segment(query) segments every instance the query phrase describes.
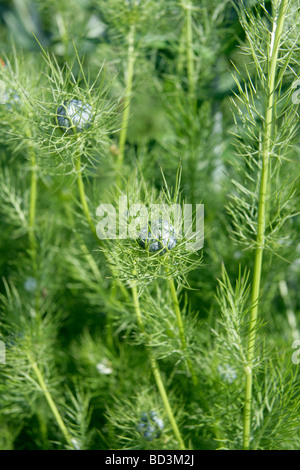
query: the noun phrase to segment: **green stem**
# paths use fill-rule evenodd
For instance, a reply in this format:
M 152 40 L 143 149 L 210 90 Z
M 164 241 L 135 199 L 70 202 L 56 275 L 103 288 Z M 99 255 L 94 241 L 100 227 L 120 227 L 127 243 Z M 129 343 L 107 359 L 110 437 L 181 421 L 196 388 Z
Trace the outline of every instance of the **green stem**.
M 166 390 L 163 383 L 161 376 L 160 370 L 158 364 L 153 355 L 151 351 L 149 351 L 149 355 L 150 361 L 151 366 L 154 377 L 160 394 L 167 414 L 175 435 L 178 441 L 180 450 L 185 450 L 185 446 L 178 427 L 171 407 L 169 401 Z
M 29 360 L 37 378 L 39 384 L 44 394 L 50 408 L 61 431 L 66 441 L 70 446 L 70 447 L 74 448 L 70 435 L 57 408 L 57 407 L 49 391 L 38 366 L 34 360 L 28 355 Z
M 34 233 L 35 217 L 36 211 L 37 189 L 37 181 L 36 164 L 36 160 L 34 152 L 31 152 L 31 186 L 30 199 L 29 222 L 29 233 L 30 241 L 32 252 L 36 252 L 36 242 Z
M 244 419 L 243 446 L 246 451 L 250 446 L 251 422 L 252 386 L 253 379 L 252 375 L 256 336 L 256 327 L 257 321 L 261 279 L 263 254 L 265 241 L 266 198 L 268 193 L 269 165 L 272 144 L 271 140 L 272 126 L 274 117 L 273 112 L 275 88 L 275 82 L 276 70 L 281 36 L 288 5 L 288 0 L 282 0 L 278 15 L 276 15 L 273 21 L 273 30 L 271 36 L 271 41 L 269 51 L 268 96 L 268 100 L 265 113 L 264 132 L 262 146 L 262 169 L 260 185 L 258 213 L 256 245 L 253 277 L 251 297 L 251 305 L 249 334 L 247 356 L 247 363 L 245 367 L 245 396 Z
M 81 251 L 84 255 L 95 278 L 99 286 L 103 283 L 103 278 L 97 264 L 95 260 L 89 251 L 81 236 L 79 234 L 75 229 L 75 236 Z M 114 348 L 114 344 L 112 323 L 112 319 L 110 311 L 110 307 L 106 310 L 107 324 L 107 343 L 110 348 Z M 72 213 L 68 204 L 65 207 L 68 220 L 70 227 L 74 227 L 74 219 Z M 128 294 L 126 290 L 127 296 Z
M 195 66 L 193 43 L 193 21 L 192 14 L 193 4 L 191 0 L 182 0 L 182 5 L 185 15 L 186 52 L 187 69 L 188 89 L 189 115 L 188 133 L 189 145 L 188 149 L 189 153 L 189 163 L 190 193 L 191 203 L 194 204 L 195 202 L 196 168 L 196 143 L 198 139 L 196 121 L 197 123 L 197 110 L 196 89 Z
M 176 315 L 178 328 L 179 330 L 179 334 L 181 343 L 181 347 L 183 351 L 186 351 L 186 346 L 187 348 L 183 323 L 179 303 L 175 286 L 174 282 L 172 278 L 168 278 L 168 283 L 170 290 L 173 303 L 174 309 Z M 191 360 L 187 357 L 186 362 L 187 366 L 190 372 L 194 385 L 197 385 L 198 381 L 194 371 L 193 366 Z
M 144 333 L 145 332 L 144 327 L 143 319 L 140 306 L 136 284 L 133 280 L 131 290 L 132 288 L 132 294 L 135 310 L 136 315 L 137 319 L 137 323 L 142 333 Z
M 174 432 L 174 434 L 179 444 L 180 450 L 185 450 L 185 446 L 175 419 L 168 397 L 165 387 L 163 383 L 159 366 L 154 356 L 150 347 L 147 347 L 147 350 L 149 357 L 151 367 L 156 383 L 158 389 L 165 408 L 166 413 L 168 417 Z M 132 293 L 138 325 L 142 333 L 145 333 L 144 325 L 137 290 L 136 285 L 134 282 L 132 285 Z
M 89 209 L 86 197 L 84 184 L 82 176 L 81 159 L 79 151 L 75 157 L 75 167 L 76 171 L 79 194 L 80 199 L 83 209 L 85 215 L 90 228 L 98 244 L 100 240 L 97 235 L 95 226 L 92 220 Z M 117 282 L 125 298 L 129 297 L 128 293 L 124 285 L 120 282 Z M 115 273 L 112 267 L 113 275 Z M 107 253 L 105 256 L 108 259 Z
M 187 63 L 188 81 L 188 85 L 191 104 L 194 106 L 195 100 L 195 69 L 194 64 L 193 41 L 193 37 L 192 14 L 192 2 L 189 0 L 185 0 L 183 3 L 183 7 L 185 11 L 186 21 L 186 30 L 187 52 Z
M 26 134 L 28 138 L 29 151 L 31 176 L 30 191 L 29 214 L 28 228 L 30 248 L 34 265 L 36 264 L 36 253 L 37 249 L 36 244 L 36 240 L 34 232 L 36 211 L 37 191 L 37 167 L 36 156 L 31 142 L 32 136 L 29 130 L 27 130 Z
M 37 272 L 38 268 L 37 263 L 37 240 L 35 234 L 36 213 L 37 193 L 37 185 L 38 181 L 37 168 L 37 163 L 35 151 L 32 142 L 32 134 L 28 128 L 25 132 L 28 139 L 28 145 L 30 161 L 31 180 L 30 185 L 29 217 L 28 222 L 28 233 L 30 249 L 30 254 L 32 262 L 32 269 L 34 277 L 37 277 Z M 35 295 L 35 308 L 37 314 L 40 308 L 40 296 L 39 289 L 37 289 Z
M 127 135 L 128 124 L 130 109 L 132 93 L 132 88 L 134 72 L 135 54 L 134 44 L 135 32 L 135 25 L 131 24 L 127 39 L 128 47 L 127 69 L 125 78 L 126 82 L 126 88 L 124 104 L 124 109 L 122 119 L 122 128 L 120 133 L 119 142 L 118 165 L 118 169 L 121 170 L 124 158 L 125 146 Z
M 184 72 L 185 56 L 186 31 L 185 33 L 186 24 L 181 33 L 181 35 L 178 48 L 178 54 L 176 64 L 176 75 L 180 77 L 182 76 Z
M 95 227 L 90 214 L 86 197 L 84 185 L 82 176 L 81 159 L 81 158 L 79 151 L 75 157 L 75 165 L 79 195 L 83 210 L 86 217 L 88 223 L 93 234 L 97 241 L 98 242 L 100 241 L 99 240 L 97 236 Z
M 40 437 L 42 442 L 43 450 L 47 450 L 48 448 L 48 435 L 47 424 L 46 419 L 44 415 L 43 410 L 38 410 L 36 413 L 39 424 L 40 433 Z
M 86 245 L 79 234 L 75 229 L 75 236 L 78 242 L 80 249 L 85 256 L 88 263 L 93 273 L 95 278 L 99 283 L 103 281 L 100 270 L 99 269 L 94 259 L 90 253 Z M 74 227 L 74 220 L 69 204 L 66 204 L 65 207 L 66 213 L 70 227 Z

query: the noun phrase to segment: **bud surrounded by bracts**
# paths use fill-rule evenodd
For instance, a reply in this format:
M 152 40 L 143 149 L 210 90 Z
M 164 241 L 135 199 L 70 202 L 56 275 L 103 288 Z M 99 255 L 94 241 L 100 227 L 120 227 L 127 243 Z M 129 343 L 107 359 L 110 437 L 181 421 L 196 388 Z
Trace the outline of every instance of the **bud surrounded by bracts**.
M 57 115 L 56 117 L 57 123 L 61 130 L 67 133 L 81 132 L 86 129 L 90 127 L 92 120 L 92 109 L 89 104 L 85 104 L 80 100 L 74 99 L 69 100 L 71 101 L 66 101 L 61 105 L 57 109 Z
M 155 438 L 160 437 L 161 433 L 164 428 L 163 420 L 159 417 L 155 411 L 151 410 L 150 413 L 143 412 L 141 415 L 140 421 L 137 426 L 138 432 L 147 440 L 151 441 Z
M 142 229 L 138 241 L 141 247 L 147 249 L 151 252 L 156 252 L 160 251 L 162 255 L 164 254 L 169 250 L 173 249 L 176 245 L 177 241 L 176 242 L 175 230 L 173 226 L 166 220 L 158 219 L 151 224 L 150 223 Z

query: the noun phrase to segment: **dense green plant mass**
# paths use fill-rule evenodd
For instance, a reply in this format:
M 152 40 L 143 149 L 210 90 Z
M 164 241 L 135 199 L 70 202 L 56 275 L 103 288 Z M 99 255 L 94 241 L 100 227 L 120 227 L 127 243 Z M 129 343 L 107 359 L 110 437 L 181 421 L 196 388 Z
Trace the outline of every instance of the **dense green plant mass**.
M 246 1 L 196 0 L 8 0 L 0 3 L 0 143 L 0 267 L 1 271 L 0 328 L 0 392 L 0 449 L 299 449 L 300 274 L 299 215 L 299 104 L 300 100 L 299 33 L 299 0 Z M 114 239 L 103 238 L 99 223 L 106 215 L 108 228 L 114 230 L 113 213 L 119 221 L 127 221 L 139 231 Z M 188 204 L 192 206 L 193 230 L 180 236 L 174 211 L 169 224 L 166 218 L 170 208 L 183 207 L 182 217 L 188 216 Z M 204 246 L 191 251 L 188 247 L 199 217 L 196 206 L 204 203 L 205 225 Z M 164 208 L 151 226 L 145 220 L 141 211 L 156 205 Z

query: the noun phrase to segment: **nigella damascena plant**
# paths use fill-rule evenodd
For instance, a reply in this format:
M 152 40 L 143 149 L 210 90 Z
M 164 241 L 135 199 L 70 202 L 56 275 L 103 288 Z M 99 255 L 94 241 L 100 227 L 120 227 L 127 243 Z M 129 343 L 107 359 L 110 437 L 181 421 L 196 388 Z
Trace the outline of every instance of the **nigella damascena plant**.
M 161 433 L 164 428 L 163 420 L 159 417 L 155 411 L 150 411 L 150 413 L 142 412 L 140 420 L 137 426 L 137 431 L 147 440 L 151 441 L 155 438 L 160 437 Z
M 164 219 L 159 219 L 151 223 L 150 223 L 142 229 L 139 236 L 138 241 L 141 247 L 146 249 L 150 252 L 160 252 L 161 255 L 166 253 L 168 250 L 172 250 L 177 244 L 175 230 L 168 220 Z
M 88 104 L 84 103 L 80 100 L 75 99 L 71 99 L 58 106 L 57 111 L 56 119 L 58 125 L 63 132 L 69 134 L 81 132 L 89 128 L 92 122 L 92 107 Z

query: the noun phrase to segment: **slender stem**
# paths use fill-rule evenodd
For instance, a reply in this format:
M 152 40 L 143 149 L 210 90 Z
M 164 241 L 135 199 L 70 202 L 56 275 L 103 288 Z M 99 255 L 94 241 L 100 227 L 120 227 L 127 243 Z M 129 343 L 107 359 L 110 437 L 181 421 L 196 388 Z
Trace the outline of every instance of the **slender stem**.
M 37 277 L 38 266 L 37 265 L 37 241 L 35 233 L 36 214 L 37 192 L 38 175 L 37 174 L 37 163 L 36 156 L 32 141 L 32 136 L 31 132 L 28 127 L 25 132 L 28 139 L 28 148 L 30 160 L 30 169 L 31 173 L 30 192 L 29 210 L 28 227 L 28 233 L 30 249 L 30 254 L 32 262 L 32 270 L 34 277 Z M 37 314 L 40 308 L 40 294 L 39 289 L 36 289 L 35 296 L 35 308 Z
M 149 357 L 151 368 L 162 400 L 165 408 L 166 413 L 169 419 L 175 435 L 178 442 L 181 450 L 185 450 L 185 446 L 175 419 L 168 397 L 165 387 L 163 383 L 160 371 L 159 366 L 152 352 L 151 348 L 148 347 L 147 350 Z M 142 333 L 145 332 L 143 320 L 137 291 L 136 284 L 132 282 L 132 293 L 138 325 Z
M 144 333 L 144 326 L 143 319 L 140 306 L 136 284 L 137 283 L 133 282 L 131 287 L 132 291 L 132 295 L 137 319 L 137 323 L 142 333 Z
M 186 23 L 186 30 L 187 52 L 187 61 L 188 83 L 189 92 L 191 103 L 195 102 L 195 69 L 194 64 L 193 41 L 193 37 L 192 14 L 192 2 L 189 0 L 185 0 L 183 3 L 183 7 L 185 11 Z
M 98 242 L 99 240 L 97 236 L 95 227 L 91 217 L 85 193 L 85 190 L 82 176 L 81 159 L 81 158 L 79 151 L 75 157 L 75 167 L 76 171 L 79 194 L 80 199 L 83 209 L 85 215 L 88 223 L 93 234 L 95 238 L 96 238 Z
M 129 116 L 130 110 L 132 91 L 132 86 L 134 73 L 135 53 L 134 45 L 135 31 L 135 25 L 131 24 L 127 39 L 128 45 L 127 69 L 125 78 L 126 82 L 126 88 L 124 104 L 124 109 L 122 119 L 122 128 L 120 133 L 119 142 L 118 165 L 119 170 L 121 170 L 124 158 L 125 146 L 127 134 Z
M 184 71 L 185 57 L 185 50 L 186 34 L 185 30 L 186 26 L 187 25 L 185 25 L 181 33 L 181 35 L 178 48 L 178 54 L 176 64 L 176 75 L 178 76 L 182 76 Z
M 189 167 L 190 189 L 190 193 L 191 203 L 194 204 L 195 202 L 196 168 L 196 143 L 198 139 L 196 121 L 197 123 L 197 111 L 196 88 L 195 62 L 193 46 L 193 22 L 192 13 L 193 5 L 192 0 L 182 0 L 182 5 L 185 15 L 186 53 L 188 89 L 189 117 L 189 122 L 187 131 L 189 144 L 188 150 L 189 154 Z
M 75 229 L 75 236 L 81 251 L 84 255 L 95 278 L 99 286 L 103 283 L 103 278 L 101 273 L 95 260 L 89 251 L 81 236 L 79 234 Z M 107 343 L 112 349 L 114 346 L 113 332 L 112 325 L 112 319 L 110 311 L 110 307 L 106 310 L 107 324 Z M 69 205 L 66 205 L 65 208 L 70 227 L 74 227 L 74 219 L 71 211 Z M 127 290 L 126 293 L 128 295 Z
M 163 383 L 161 376 L 160 370 L 158 364 L 153 355 L 151 351 L 149 351 L 149 354 L 152 371 L 159 391 L 166 411 L 175 435 L 178 441 L 180 450 L 185 450 L 185 446 L 178 427 L 171 407 L 169 401 L 166 390 Z
M 90 253 L 86 245 L 79 234 L 78 231 L 75 231 L 75 236 L 77 240 L 80 247 L 80 249 L 84 254 L 89 265 L 95 277 L 95 278 L 98 282 L 102 282 L 103 281 L 100 270 L 99 269 L 94 259 Z M 70 227 L 74 227 L 74 219 L 69 205 L 67 204 L 65 207 L 66 213 Z
M 80 200 L 82 205 L 85 216 L 92 232 L 98 244 L 99 244 L 99 239 L 97 235 L 95 226 L 92 220 L 89 209 L 86 197 L 84 184 L 82 176 L 81 159 L 79 152 L 75 157 L 75 167 L 77 176 L 77 180 Z M 120 282 L 117 282 L 125 298 L 129 297 L 128 293 L 124 285 Z M 111 268 L 114 275 L 115 274 L 114 270 L 115 269 Z M 108 260 L 107 254 L 105 254 L 105 255 Z
M 37 378 L 40 386 L 44 394 L 50 408 L 62 433 L 67 443 L 73 448 L 74 448 L 70 435 L 57 408 L 57 407 L 49 391 L 42 375 L 38 366 L 34 360 L 28 355 L 29 360 Z
M 253 378 L 252 374 L 256 335 L 256 327 L 257 321 L 261 279 L 262 265 L 265 237 L 266 199 L 268 191 L 269 169 L 269 164 L 271 152 L 271 140 L 274 106 L 275 83 L 276 69 L 281 36 L 288 5 L 288 0 L 282 0 L 278 14 L 274 17 L 269 50 L 268 96 L 268 101 L 266 106 L 264 128 L 262 147 L 262 169 L 260 185 L 257 227 L 257 231 L 255 255 L 251 300 L 251 305 L 249 334 L 247 356 L 247 364 L 245 368 L 246 381 L 245 390 L 244 424 L 243 445 L 244 449 L 249 449 L 250 445 L 251 421 L 252 387 Z
M 42 410 L 38 410 L 36 413 L 39 424 L 40 434 L 41 439 L 43 448 L 43 450 L 47 450 L 48 448 L 48 435 L 47 424 L 46 419 Z
M 31 186 L 30 199 L 29 222 L 29 233 L 31 248 L 33 252 L 36 250 L 36 242 L 34 232 L 35 218 L 36 210 L 37 188 L 37 181 L 36 164 L 36 160 L 34 152 L 32 150 L 31 155 Z
M 32 136 L 29 130 L 27 128 L 26 134 L 28 138 L 29 149 L 30 163 L 31 177 L 30 192 L 29 215 L 28 227 L 30 248 L 34 265 L 36 264 L 36 240 L 34 232 L 35 220 L 36 212 L 37 190 L 37 167 L 36 156 L 31 142 Z
M 178 328 L 179 330 L 179 334 L 181 343 L 181 347 L 183 351 L 186 351 L 186 347 L 187 347 L 184 329 L 179 303 L 175 286 L 174 282 L 172 278 L 168 278 L 168 283 L 170 290 L 172 298 L 174 309 L 176 315 Z M 186 362 L 187 366 L 190 372 L 194 385 L 197 385 L 198 381 L 194 371 L 193 366 L 191 360 L 187 357 Z
M 169 277 L 168 282 L 170 289 L 177 320 L 178 328 L 179 329 L 182 348 L 184 351 L 186 348 L 186 340 L 184 330 L 178 298 L 176 290 L 173 279 Z M 198 380 L 195 374 L 191 360 L 189 358 L 185 361 L 190 372 L 194 386 L 198 386 Z M 197 393 L 202 405 L 207 412 L 210 412 L 210 407 L 209 407 L 206 399 L 201 390 L 198 389 Z M 222 433 L 219 427 L 219 423 L 214 421 L 214 424 L 212 425 L 212 429 L 217 439 L 221 441 L 222 439 Z

